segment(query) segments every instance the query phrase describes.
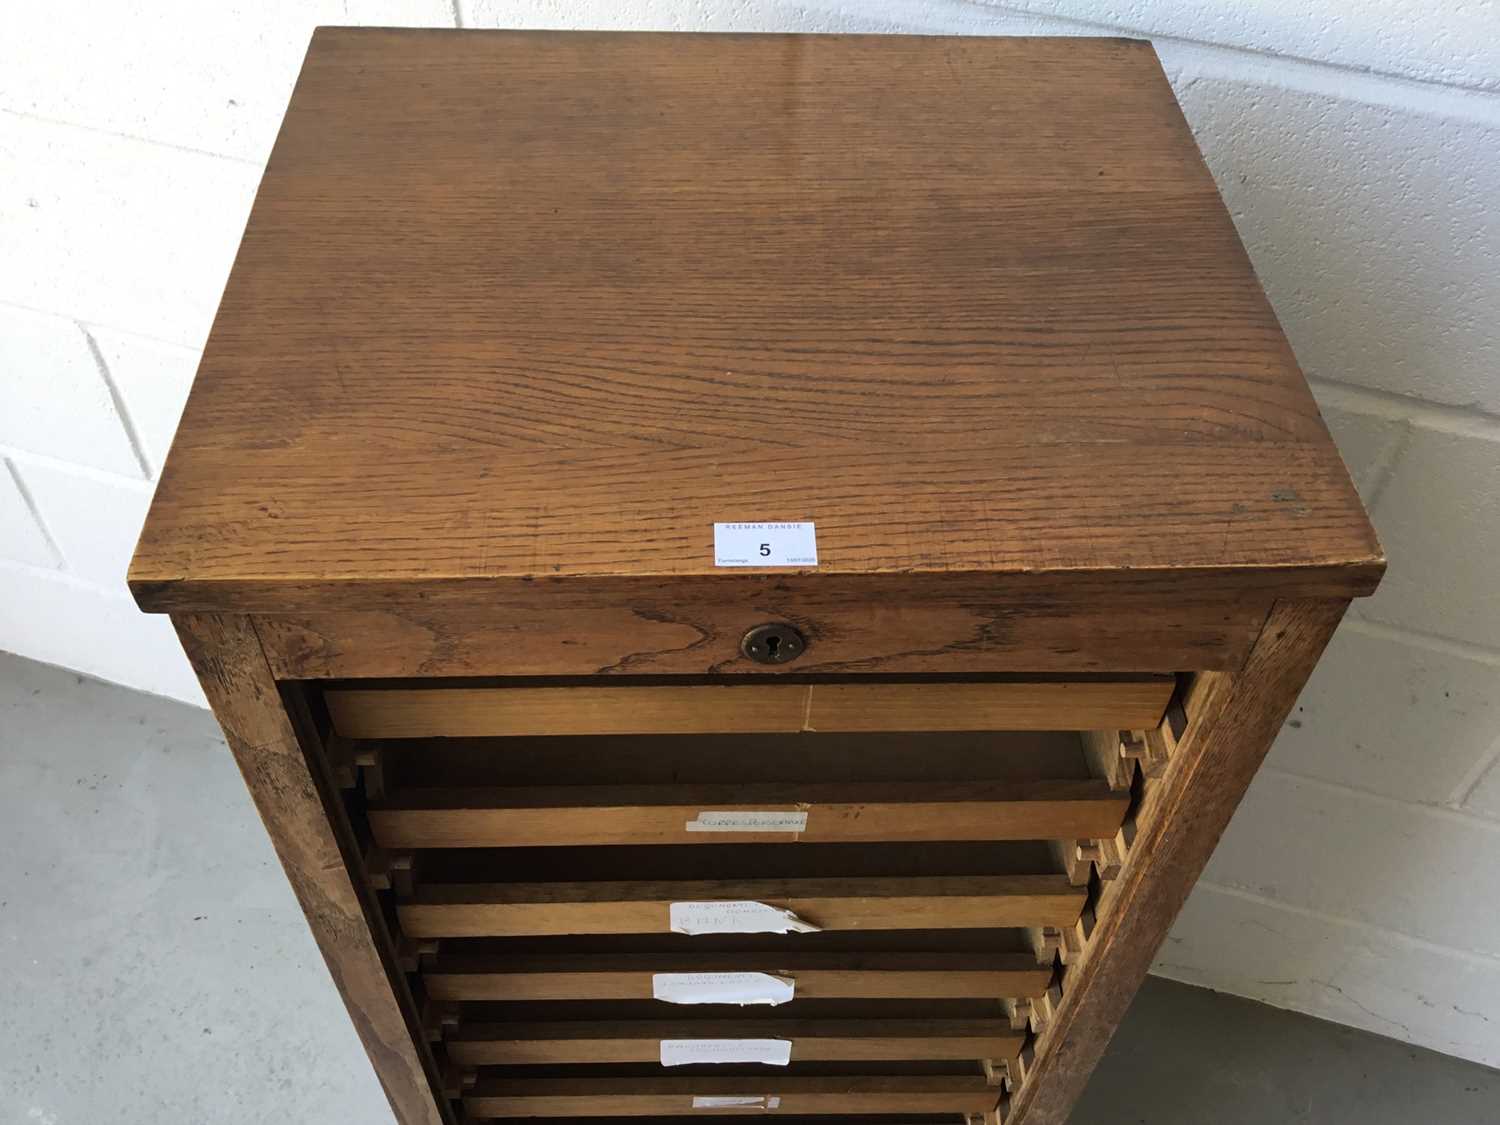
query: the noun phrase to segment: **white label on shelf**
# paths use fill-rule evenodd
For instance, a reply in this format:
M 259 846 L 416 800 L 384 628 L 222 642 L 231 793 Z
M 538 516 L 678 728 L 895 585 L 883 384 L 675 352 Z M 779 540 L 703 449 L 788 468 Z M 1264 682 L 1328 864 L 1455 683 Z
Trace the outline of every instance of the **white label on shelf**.
M 669 904 L 670 931 L 691 935 L 717 933 L 765 933 L 818 932 L 820 928 L 801 919 L 791 911 L 755 901 L 710 901 L 706 902 L 675 902 Z
M 761 1096 L 726 1095 L 722 1096 L 693 1096 L 692 1108 L 747 1109 L 773 1110 L 779 1107 L 781 1100 L 779 1096 Z
M 754 1063 L 781 1066 L 789 1065 L 792 1045 L 789 1039 L 665 1039 L 660 1041 L 660 1064 L 665 1067 L 693 1064 Z
M 807 811 L 701 811 L 694 820 L 686 822 L 685 829 L 690 832 L 781 832 L 800 833 L 806 830 L 808 818 Z
M 715 565 L 721 567 L 791 566 L 818 566 L 815 523 L 807 522 L 714 523 Z
M 679 1004 L 694 1004 L 777 1005 L 788 1002 L 794 998 L 795 982 L 792 978 L 759 972 L 721 972 L 717 973 L 653 973 L 652 981 L 654 999 Z

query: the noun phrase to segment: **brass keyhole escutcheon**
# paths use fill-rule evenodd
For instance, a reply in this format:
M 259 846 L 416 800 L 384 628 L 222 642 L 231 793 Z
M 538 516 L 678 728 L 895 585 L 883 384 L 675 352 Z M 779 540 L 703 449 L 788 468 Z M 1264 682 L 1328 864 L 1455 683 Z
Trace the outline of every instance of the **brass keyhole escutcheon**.
M 746 633 L 741 643 L 741 650 L 749 658 L 760 663 L 775 664 L 785 663 L 794 659 L 806 649 L 805 637 L 795 628 L 787 624 L 771 623 L 758 626 Z

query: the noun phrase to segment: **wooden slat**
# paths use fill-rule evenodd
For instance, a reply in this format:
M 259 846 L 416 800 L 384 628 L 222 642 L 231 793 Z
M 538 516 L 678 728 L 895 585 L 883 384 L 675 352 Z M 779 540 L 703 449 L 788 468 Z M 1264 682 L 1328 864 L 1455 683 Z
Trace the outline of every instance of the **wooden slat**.
M 662 1039 L 790 1039 L 792 1062 L 829 1061 L 976 1060 L 1014 1057 L 1024 1044 L 1025 1036 L 1012 1030 L 1007 1020 L 960 1020 L 891 1019 L 875 1020 L 804 1020 L 768 1018 L 709 1020 L 574 1021 L 546 1023 L 464 1025 L 446 1039 L 447 1058 L 463 1066 L 595 1063 L 653 1063 L 659 1060 Z
M 1112 791 L 1105 781 L 1062 780 L 990 783 L 879 783 L 686 786 L 580 786 L 541 788 L 408 790 L 370 808 L 369 819 L 375 839 L 386 848 L 439 848 L 580 845 L 827 841 L 942 841 L 1094 838 L 1113 835 L 1123 820 L 1130 795 Z M 800 832 L 693 831 L 686 826 L 706 811 L 806 812 L 806 829 Z
M 741 687 L 565 687 L 551 688 L 335 689 L 324 693 L 337 730 L 354 738 L 475 737 L 550 734 L 712 733 L 716 732 L 765 733 L 804 730 L 808 688 L 802 685 L 760 684 Z
M 425 990 L 436 999 L 452 1001 L 643 1000 L 653 997 L 652 976 L 658 973 L 761 972 L 793 978 L 798 999 L 964 999 L 1035 996 L 1046 990 L 1052 973 L 1026 954 L 882 953 L 728 953 L 590 954 L 543 957 L 454 957 L 439 955 L 424 974 Z
M 865 685 L 857 684 L 819 685 L 811 690 L 808 725 L 810 729 L 853 731 L 922 730 L 1089 729 L 1106 716 L 1128 712 L 1155 715 L 1158 723 L 1173 690 L 1171 677 L 1146 677 L 1126 680 Z
M 669 932 L 669 904 L 687 901 L 761 901 L 790 911 L 824 930 L 927 928 L 977 928 L 1067 924 L 1077 919 L 1085 899 L 1084 889 L 1072 887 L 1063 874 L 913 878 L 853 878 L 510 884 L 439 884 L 418 887 L 415 897 L 397 907 L 405 934 L 418 938 Z
M 996 1104 L 997 1092 L 980 1076 L 805 1077 L 770 1074 L 763 1078 L 719 1078 L 692 1076 L 647 1078 L 533 1079 L 520 1080 L 482 1079 L 463 1099 L 464 1108 L 478 1117 L 569 1117 L 584 1114 L 631 1116 L 647 1114 L 700 1115 L 705 1111 L 693 1107 L 694 1096 L 774 1096 L 780 1099 L 777 1113 L 901 1113 L 986 1112 Z
M 984 683 L 781 684 L 597 687 L 574 687 L 331 689 L 324 693 L 338 733 L 353 738 L 475 737 L 548 734 L 711 733 L 769 733 L 811 730 L 842 731 L 1055 730 L 1153 726 L 1159 723 L 1174 686 L 1170 676 L 1152 676 L 1122 680 L 1012 681 Z

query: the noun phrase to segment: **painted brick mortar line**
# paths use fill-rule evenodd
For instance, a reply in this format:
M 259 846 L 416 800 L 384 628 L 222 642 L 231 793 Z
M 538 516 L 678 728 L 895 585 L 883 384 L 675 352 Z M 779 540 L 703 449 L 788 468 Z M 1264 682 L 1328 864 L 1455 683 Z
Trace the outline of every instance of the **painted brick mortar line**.
M 1196 885 L 1211 891 L 1297 915 L 1331 922 L 1368 932 L 1387 936 L 1418 949 L 1453 956 L 1488 969 L 1494 969 L 1500 962 L 1500 956 L 1446 945 L 1362 920 L 1265 896 L 1246 889 L 1201 878 Z
M 1203 77 L 1246 85 L 1259 85 L 1387 109 L 1398 113 L 1470 123 L 1500 129 L 1500 93 L 1350 70 L 1289 57 L 1257 54 L 1229 46 L 1194 43 L 1158 36 L 1152 41 L 1166 48 L 1165 66 L 1175 67 L 1174 80 L 1191 72 Z
M 1419 80 L 1388 72 L 1346 67 L 1298 56 L 1272 54 L 1231 45 L 1161 34 L 1149 36 L 1126 27 L 959 0 L 929 0 L 915 5 L 908 0 L 886 0 L 881 9 L 890 27 L 913 33 L 994 35 L 993 23 L 986 24 L 985 16 L 1021 24 L 1032 34 L 1048 34 L 1059 28 L 1071 28 L 1084 33 L 1149 39 L 1167 50 L 1163 63 L 1176 86 L 1189 63 L 1205 73 L 1204 77 L 1290 89 L 1422 115 L 1464 120 L 1500 128 L 1500 92 L 1441 82 Z M 813 6 L 813 10 L 834 15 L 847 14 L 840 4 L 826 2 Z
M 1463 406 L 1435 403 L 1419 397 L 1370 388 L 1324 377 L 1309 377 L 1310 386 L 1325 392 L 1319 401 L 1357 412 L 1390 420 L 1413 422 L 1434 430 L 1500 442 L 1500 416 L 1476 406 Z
M 57 567 L 66 567 L 66 560 L 57 541 L 49 528 L 34 497 L 17 467 L 8 457 L 3 460 L 7 471 L 23 503 L 40 532 Z M 44 568 L 36 568 L 19 563 L 13 565 L 36 573 L 55 577 L 60 572 Z
M 1500 737 L 1486 754 L 1482 755 L 1469 772 L 1456 786 L 1450 798 L 1450 803 L 1456 806 L 1465 806 L 1475 791 L 1489 776 L 1500 762 Z
M 9 300 L 0 299 L 0 308 L 8 308 L 46 317 L 68 320 L 92 330 L 99 329 L 121 333 L 165 346 L 198 353 L 202 348 L 202 340 L 195 344 L 186 342 L 182 339 L 161 336 L 122 324 L 94 319 L 81 319 L 67 312 L 61 312 L 56 309 Z
M 993 12 L 1042 24 L 1049 24 L 1222 52 L 1258 59 L 1275 64 L 1300 65 L 1355 79 L 1377 79 L 1408 87 L 1459 92 L 1500 103 L 1500 92 L 1458 83 L 1420 79 L 1372 67 L 1357 67 L 1301 55 L 1283 54 L 1187 36 L 1153 33 L 1134 26 L 1100 22 L 1074 16 L 1063 16 L 1012 7 L 1003 3 L 991 3 L 986 0 L 959 0 L 962 5 L 972 10 Z
M 262 168 L 264 163 L 223 153 L 117 131 L 93 125 L 0 107 L 0 114 L 20 119 L 33 121 L 46 125 L 79 130 L 100 135 L 173 150 L 251 167 Z
M 1500 821 L 1473 811 L 1442 805 L 1406 800 L 1350 785 L 1302 774 L 1268 762 L 1261 767 L 1259 774 L 1276 774 L 1322 790 L 1353 796 L 1380 804 L 1418 812 L 1441 819 L 1500 833 Z
M 154 476 L 150 461 L 146 454 L 125 400 L 94 336 L 83 324 L 78 323 L 77 327 L 82 334 L 100 377 L 111 399 L 115 413 L 144 478 L 150 481 Z
M 1496 663 L 1494 650 L 1469 642 L 1461 641 L 1438 633 L 1427 633 L 1391 623 L 1369 615 L 1366 608 L 1370 599 L 1355 600 L 1346 619 L 1384 627 L 1392 638 L 1416 644 L 1427 642 L 1427 647 L 1437 647 L 1441 643 L 1454 646 L 1450 651 L 1489 664 Z M 1374 509 L 1373 501 L 1367 508 Z
M 1373 467 L 1373 477 L 1368 487 L 1367 511 L 1373 511 L 1395 475 L 1395 470 L 1410 445 L 1415 431 L 1413 425 L 1408 422 L 1404 422 L 1398 437 L 1381 455 Z
M 105 596 L 132 606 L 134 602 L 123 582 L 118 587 L 106 586 L 81 578 L 65 570 L 50 570 L 7 559 L 0 559 L 0 573 L 6 572 L 53 581 L 70 588 Z M 156 694 L 148 689 L 134 688 L 152 694 Z
M 0 443 L 0 456 L 18 465 L 34 465 L 67 473 L 100 483 L 150 495 L 154 490 L 155 482 L 135 476 L 128 476 L 44 454 L 37 453 Z
M 4 299 L 0 299 L 0 308 L 9 308 L 45 317 L 69 320 L 91 332 L 98 329 L 125 334 L 141 340 L 172 348 L 195 353 L 201 352 L 201 346 L 185 343 L 180 340 L 156 335 L 116 324 L 92 319 L 82 319 L 44 307 Z
M 1500 666 L 1500 652 L 1467 642 L 1455 640 L 1438 635 L 1425 633 L 1405 627 L 1387 624 L 1375 619 L 1346 617 L 1340 628 L 1347 629 L 1373 637 L 1394 641 L 1492 666 Z

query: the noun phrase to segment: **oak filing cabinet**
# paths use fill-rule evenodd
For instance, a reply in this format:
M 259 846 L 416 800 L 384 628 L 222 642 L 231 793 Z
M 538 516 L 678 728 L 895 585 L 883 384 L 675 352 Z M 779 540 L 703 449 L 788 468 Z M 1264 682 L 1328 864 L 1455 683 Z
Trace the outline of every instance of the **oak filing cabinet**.
M 261 186 L 130 575 L 141 606 L 172 615 L 399 1122 L 412 1125 L 536 1117 L 1059 1125 L 1349 600 L 1371 592 L 1384 566 L 1376 539 L 1149 45 L 1125 40 L 638 35 L 325 29 L 315 36 Z

